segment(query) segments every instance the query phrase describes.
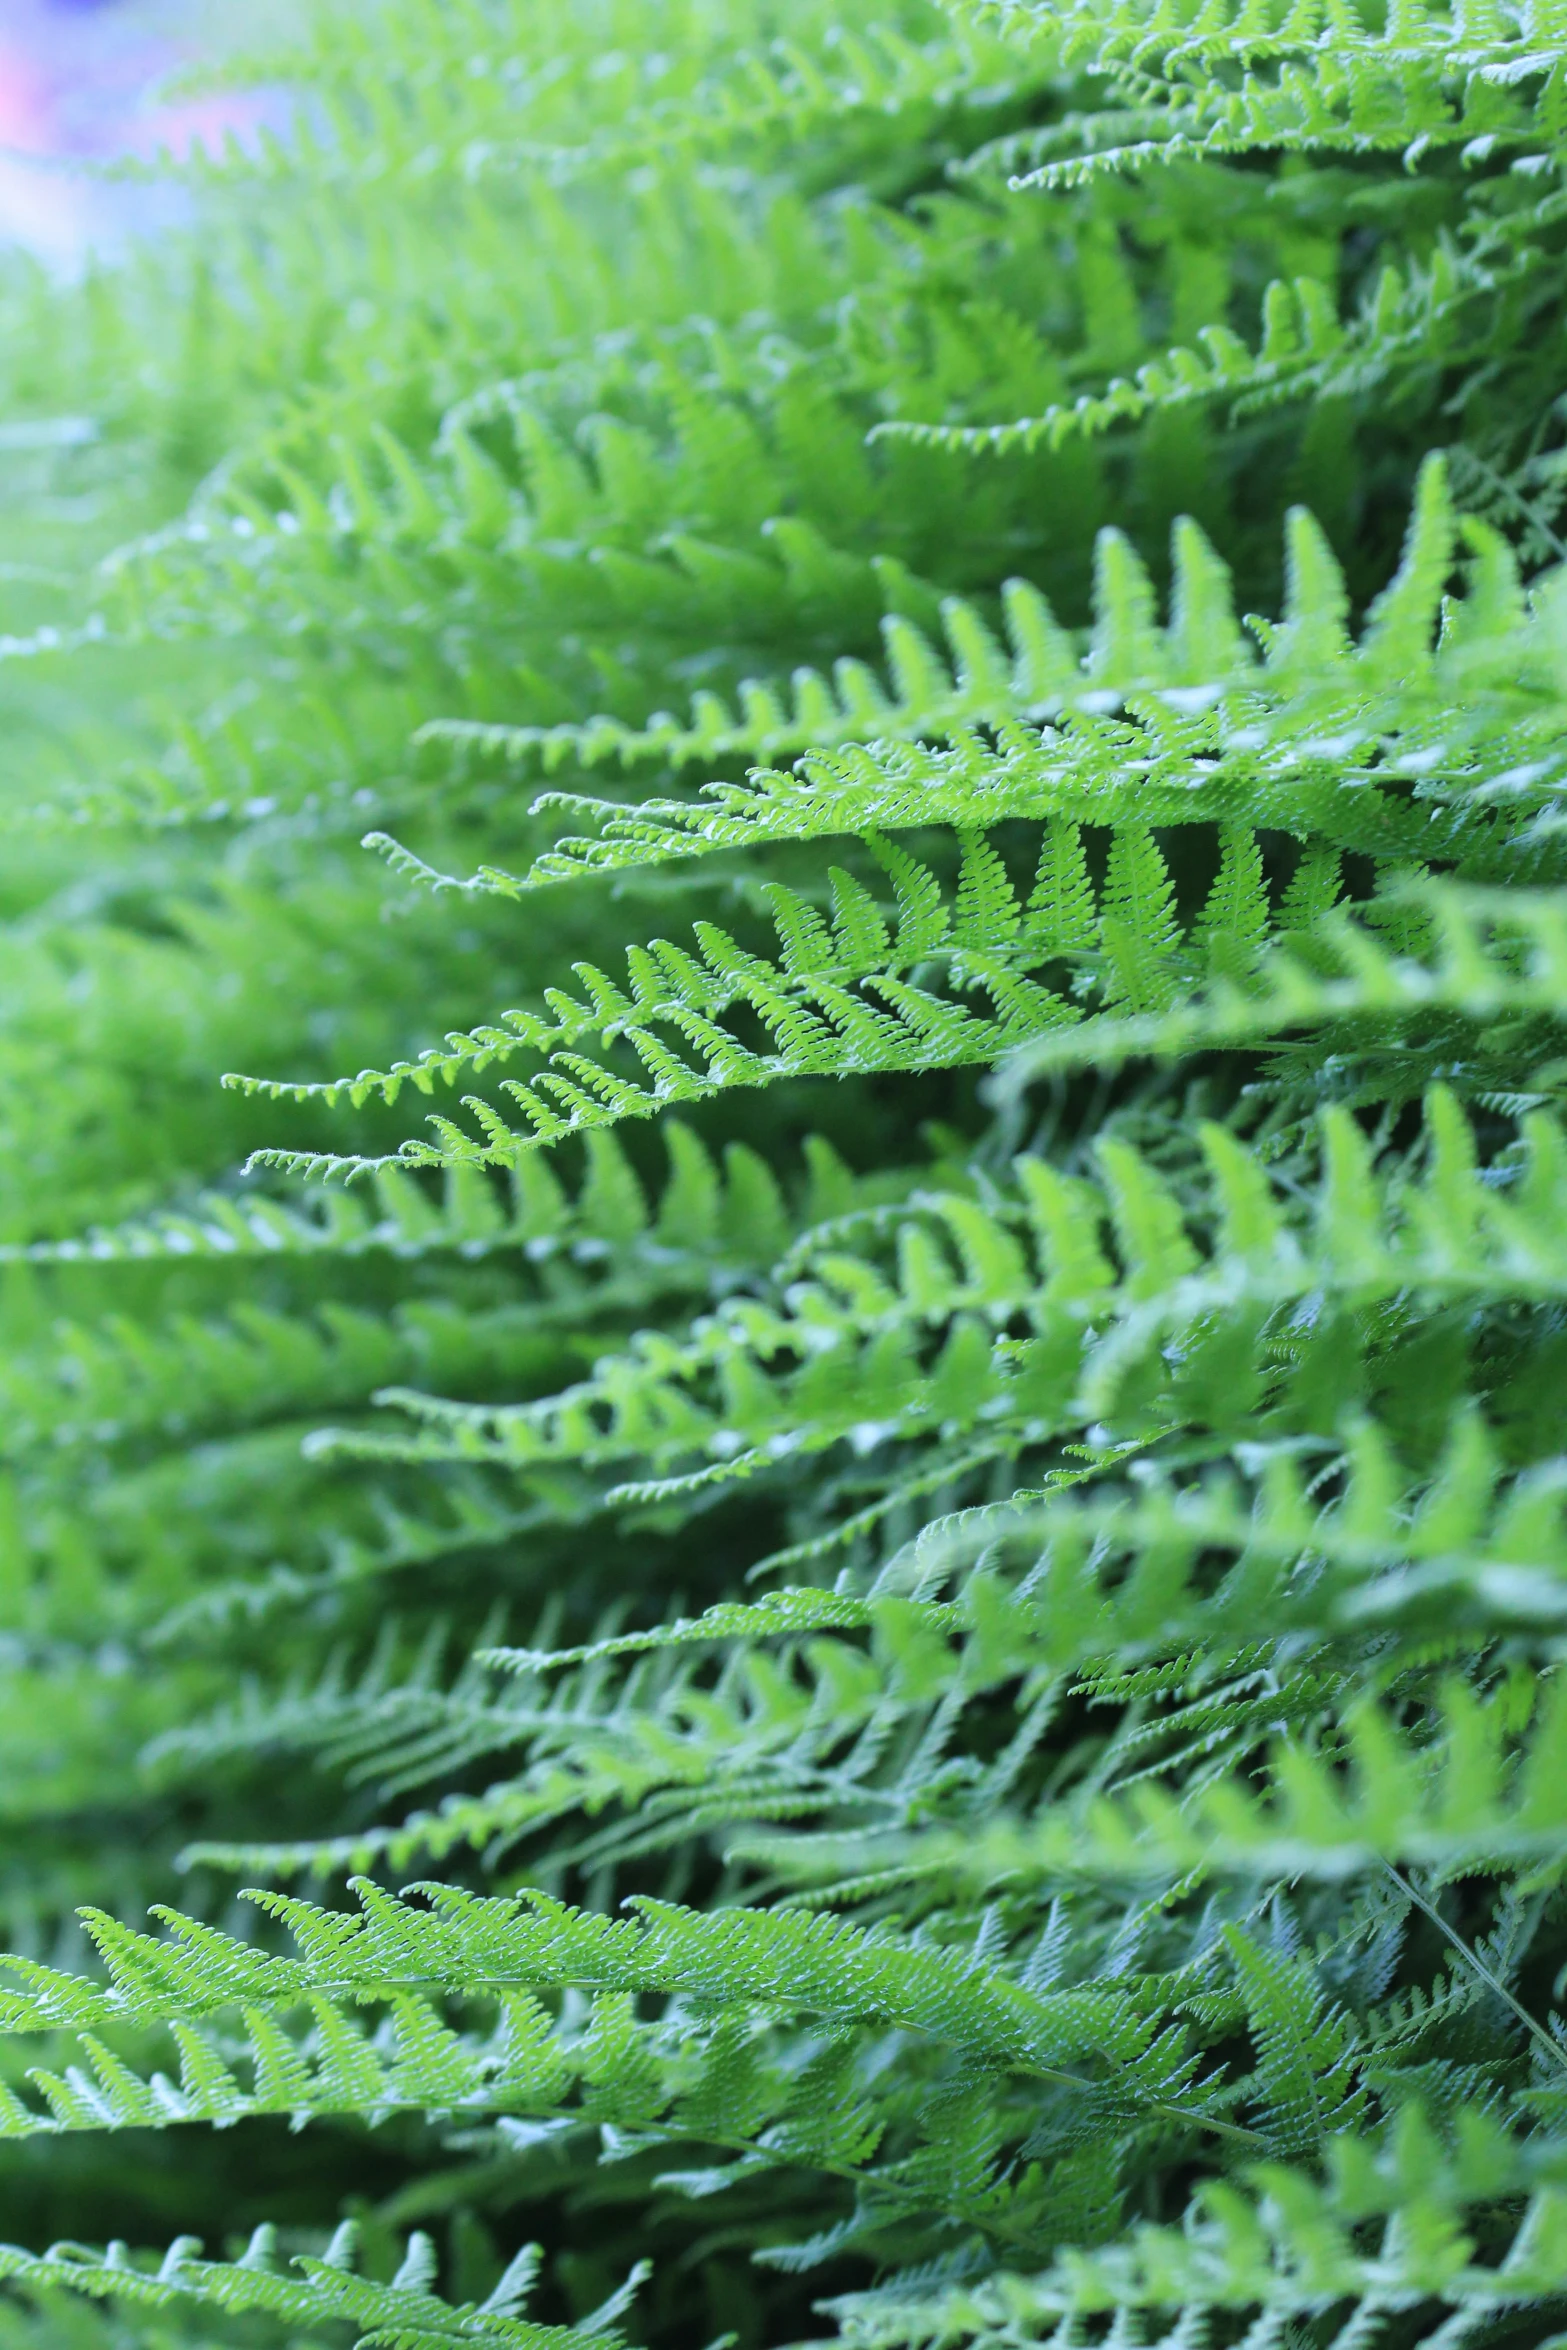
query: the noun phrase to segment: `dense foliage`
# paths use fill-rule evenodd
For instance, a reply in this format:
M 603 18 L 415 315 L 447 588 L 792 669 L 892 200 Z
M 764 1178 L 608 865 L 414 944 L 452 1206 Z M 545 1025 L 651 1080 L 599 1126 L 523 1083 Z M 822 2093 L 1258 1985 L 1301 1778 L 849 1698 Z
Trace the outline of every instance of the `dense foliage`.
M 380 0 L 314 12 L 305 49 L 252 68 L 295 94 L 289 136 L 200 168 L 187 230 L 72 289 L 6 277 L 1 1219 L 5 1484 L 0 1639 L 0 2344 L 487 2342 L 502 2350 L 733 2344 L 1312 2350 L 1541 2343 L 1567 2322 L 1567 1578 L 1567 1131 L 1567 20 L 1557 0 L 1005 0 Z

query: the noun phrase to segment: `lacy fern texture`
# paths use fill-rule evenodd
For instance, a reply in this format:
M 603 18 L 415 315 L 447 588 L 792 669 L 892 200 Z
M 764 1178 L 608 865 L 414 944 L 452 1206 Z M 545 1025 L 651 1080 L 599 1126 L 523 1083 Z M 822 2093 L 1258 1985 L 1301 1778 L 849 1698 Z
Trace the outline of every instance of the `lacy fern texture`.
M 166 231 L 67 285 L 3 264 L 0 970 L 0 2349 L 649 2350 L 1533 2350 L 1567 2329 L 1567 8 L 1529 0 L 334 0 L 226 76 L 275 88 L 278 132 L 190 160 Z

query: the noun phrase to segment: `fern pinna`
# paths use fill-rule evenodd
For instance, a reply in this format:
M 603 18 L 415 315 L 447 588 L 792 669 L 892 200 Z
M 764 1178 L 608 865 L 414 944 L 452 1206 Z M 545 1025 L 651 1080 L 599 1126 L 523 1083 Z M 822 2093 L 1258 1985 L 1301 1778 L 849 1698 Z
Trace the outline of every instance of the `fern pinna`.
M 1567 2325 L 1567 1776 L 1562 1389 L 1567 1373 L 1567 417 L 1561 390 L 1567 20 L 1550 4 L 829 0 L 343 0 L 236 73 L 279 85 L 286 132 L 187 164 L 184 227 L 67 287 L 6 262 L 5 796 L 0 1886 L 0 2328 L 9 2344 L 669 2345 L 1326 2350 L 1546 2342 Z

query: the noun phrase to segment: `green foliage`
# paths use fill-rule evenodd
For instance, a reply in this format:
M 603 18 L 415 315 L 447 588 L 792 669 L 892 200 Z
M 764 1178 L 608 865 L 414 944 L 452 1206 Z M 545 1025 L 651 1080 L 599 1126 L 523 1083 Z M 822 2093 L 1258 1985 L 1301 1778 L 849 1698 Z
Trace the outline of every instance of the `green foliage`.
M 819 0 L 341 0 L 288 52 L 224 70 L 284 86 L 287 132 L 187 164 L 187 226 L 69 288 L 6 263 L 0 683 L 8 725 L 0 943 L 0 1919 L 0 2350 L 489 2342 L 510 2350 L 841 2342 L 851 2350 L 1363 2350 L 1558 2340 L 1567 2306 L 1567 1454 L 1567 437 L 1558 352 L 1567 278 L 1567 19 L 1553 6 L 880 0 L 856 15 Z

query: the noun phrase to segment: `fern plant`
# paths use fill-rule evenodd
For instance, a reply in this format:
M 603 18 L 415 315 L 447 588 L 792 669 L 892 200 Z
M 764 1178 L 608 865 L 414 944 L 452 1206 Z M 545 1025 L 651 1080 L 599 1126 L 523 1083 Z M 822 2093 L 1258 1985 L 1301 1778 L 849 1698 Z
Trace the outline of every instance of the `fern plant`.
M 68 289 L 6 265 L 5 872 L 0 1178 L 0 1821 L 0 2327 L 22 2344 L 789 2345 L 1341 2350 L 1547 2342 L 1567 2324 L 1567 1455 L 1567 711 L 1562 318 L 1567 28 L 1551 6 L 881 0 L 855 16 L 819 0 L 343 0 L 291 50 L 223 69 L 283 87 L 289 131 L 188 164 L 187 228 Z

